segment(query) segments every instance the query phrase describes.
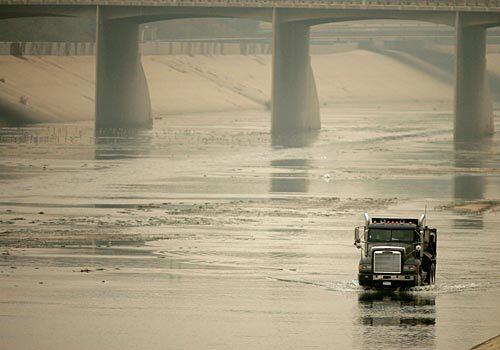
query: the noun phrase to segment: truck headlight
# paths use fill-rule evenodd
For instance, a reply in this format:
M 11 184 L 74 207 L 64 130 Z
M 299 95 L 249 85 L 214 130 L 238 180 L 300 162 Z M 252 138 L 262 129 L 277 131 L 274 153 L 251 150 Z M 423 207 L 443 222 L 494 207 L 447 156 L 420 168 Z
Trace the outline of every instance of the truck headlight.
M 369 264 L 359 264 L 359 272 L 370 272 L 371 270 L 371 265 Z
M 406 272 L 412 272 L 416 271 L 416 265 L 404 265 L 403 267 L 403 271 Z

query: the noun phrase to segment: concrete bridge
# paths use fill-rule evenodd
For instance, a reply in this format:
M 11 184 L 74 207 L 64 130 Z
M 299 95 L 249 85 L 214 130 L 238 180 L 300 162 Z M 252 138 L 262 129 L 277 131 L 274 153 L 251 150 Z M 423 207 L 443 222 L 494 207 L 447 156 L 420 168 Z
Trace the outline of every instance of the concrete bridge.
M 140 59 L 138 44 L 138 24 L 156 21 L 184 18 L 226 17 L 253 19 L 272 23 L 273 35 L 272 106 L 272 133 L 280 133 L 320 129 L 319 105 L 314 78 L 310 63 L 309 46 L 309 31 L 311 26 L 325 23 L 360 20 L 381 19 L 414 20 L 452 26 L 456 33 L 456 56 L 455 115 L 454 133 L 457 140 L 484 137 L 494 133 L 492 104 L 486 72 L 486 28 L 500 25 L 500 0 L 451 0 L 447 1 L 415 0 L 356 0 L 352 1 L 332 0 L 152 0 L 142 1 L 110 0 L 0 0 L 0 19 L 20 17 L 48 16 L 85 17 L 96 19 L 96 128 L 108 128 L 149 127 L 153 124 L 148 87 Z

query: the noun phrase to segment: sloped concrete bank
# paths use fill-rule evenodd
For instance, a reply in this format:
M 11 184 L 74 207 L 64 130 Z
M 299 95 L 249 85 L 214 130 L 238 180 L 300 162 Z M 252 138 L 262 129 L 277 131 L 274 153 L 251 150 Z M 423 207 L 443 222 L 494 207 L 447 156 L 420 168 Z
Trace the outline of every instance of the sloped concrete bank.
M 267 55 L 202 55 L 196 56 L 171 55 L 167 56 L 143 56 L 143 63 L 147 78 L 155 115 L 266 109 L 270 102 L 271 72 L 271 57 Z M 380 108 L 387 106 L 452 109 L 453 84 L 439 79 L 432 68 L 428 73 L 402 61 L 380 53 L 361 50 L 354 50 L 334 54 L 314 55 L 312 59 L 321 105 L 326 106 L 354 107 L 358 106 Z M 56 122 L 94 119 L 94 58 L 89 56 L 28 56 L 20 58 L 11 56 L 0 56 L 0 123 L 9 124 L 32 122 Z M 488 58 L 491 70 L 500 75 L 500 54 L 491 54 Z
M 492 338 L 472 348 L 471 350 L 496 350 L 500 349 L 500 335 L 497 336 Z

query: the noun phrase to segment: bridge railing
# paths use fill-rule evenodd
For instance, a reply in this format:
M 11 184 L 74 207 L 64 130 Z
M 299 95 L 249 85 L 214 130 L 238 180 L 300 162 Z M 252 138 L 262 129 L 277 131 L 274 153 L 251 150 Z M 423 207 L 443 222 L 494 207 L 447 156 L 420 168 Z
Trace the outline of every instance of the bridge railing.
M 481 8 L 500 8 L 500 0 L 451 0 L 447 1 L 431 0 L 276 0 L 271 2 L 278 3 L 284 5 L 290 4 L 301 5 L 338 5 L 347 7 L 351 6 L 370 7 L 421 7 L 442 8 L 457 7 L 468 8 L 472 7 Z M 238 2 L 243 0 L 229 0 Z M 261 2 L 267 2 L 265 0 Z
M 145 55 L 238 55 L 267 54 L 271 54 L 271 41 L 267 38 L 260 39 L 244 39 L 222 40 L 190 40 L 168 41 L 153 41 L 140 43 L 140 52 Z M 91 56 L 95 54 L 96 50 L 95 43 L 91 42 L 0 42 L 0 55 L 9 55 L 18 57 L 27 56 Z
M 0 42 L 0 55 L 25 56 L 51 55 L 62 56 L 92 56 L 95 52 L 95 44 L 91 42 Z

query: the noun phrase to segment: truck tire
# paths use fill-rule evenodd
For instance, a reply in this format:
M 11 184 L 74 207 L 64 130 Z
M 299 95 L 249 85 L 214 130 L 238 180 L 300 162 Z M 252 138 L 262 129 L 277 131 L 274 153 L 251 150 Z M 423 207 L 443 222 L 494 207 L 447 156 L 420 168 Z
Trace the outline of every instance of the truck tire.
M 422 272 L 420 268 L 419 271 L 417 275 L 415 277 L 414 286 L 417 287 L 422 285 Z

